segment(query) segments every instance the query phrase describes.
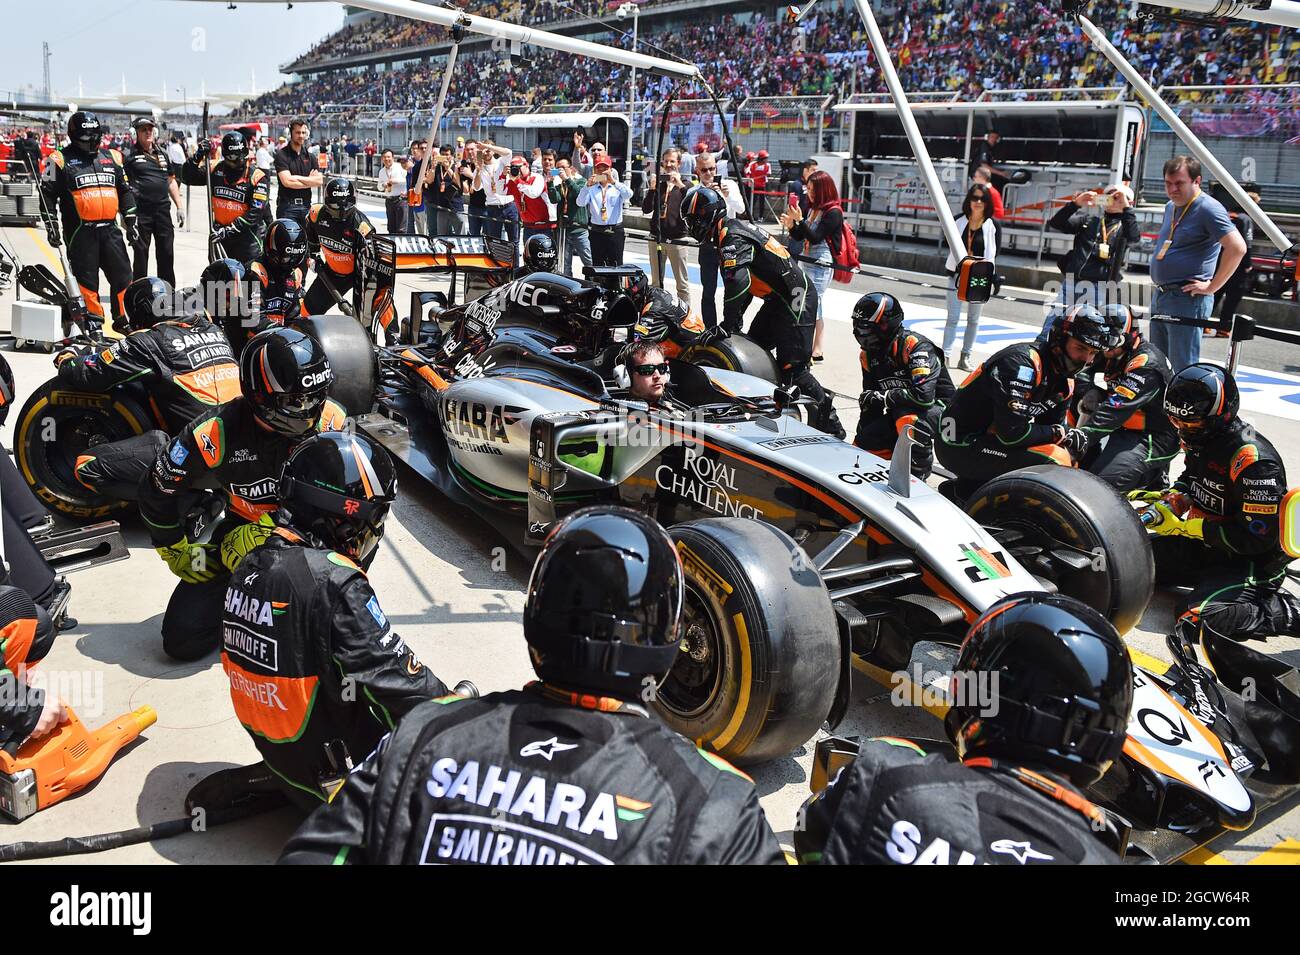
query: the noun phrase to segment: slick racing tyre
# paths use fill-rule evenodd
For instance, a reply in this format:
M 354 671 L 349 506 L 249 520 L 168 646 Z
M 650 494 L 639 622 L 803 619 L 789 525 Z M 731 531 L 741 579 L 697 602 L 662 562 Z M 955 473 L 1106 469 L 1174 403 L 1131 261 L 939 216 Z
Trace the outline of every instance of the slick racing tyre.
M 373 408 L 377 390 L 378 372 L 377 357 L 373 343 L 366 331 L 355 319 L 347 316 L 327 315 L 292 320 L 289 324 L 316 339 L 326 353 L 336 378 L 330 392 L 331 397 L 342 405 L 350 416 L 368 414 Z
M 674 730 L 736 763 L 751 764 L 785 756 L 811 738 L 826 720 L 837 690 L 840 653 L 837 623 L 826 588 L 809 560 L 789 536 L 771 525 L 746 519 L 722 518 L 683 523 L 670 529 L 685 568 L 686 596 L 682 619 L 682 653 L 653 699 L 659 715 Z
M 967 513 L 988 529 L 1030 572 L 1051 582 L 1061 592 L 1085 602 L 1109 618 L 1122 635 L 1139 623 L 1153 592 L 1155 574 L 1153 554 L 1145 531 L 1131 505 L 1106 482 L 1087 472 L 1054 465 L 1038 465 L 1006 473 L 985 483 L 968 499 Z
M 683 353 L 683 359 L 699 366 L 718 368 L 737 372 L 760 378 L 775 384 L 779 382 L 776 364 L 771 354 L 743 334 L 734 334 L 702 346 L 694 346 Z
M 39 499 L 51 509 L 78 519 L 101 518 L 135 505 L 93 492 L 76 479 L 74 471 L 79 455 L 93 452 L 94 447 L 138 435 L 157 427 L 148 410 L 130 394 L 85 392 L 67 388 L 56 378 L 48 381 L 35 391 L 23 407 L 15 423 L 14 450 L 20 472 Z

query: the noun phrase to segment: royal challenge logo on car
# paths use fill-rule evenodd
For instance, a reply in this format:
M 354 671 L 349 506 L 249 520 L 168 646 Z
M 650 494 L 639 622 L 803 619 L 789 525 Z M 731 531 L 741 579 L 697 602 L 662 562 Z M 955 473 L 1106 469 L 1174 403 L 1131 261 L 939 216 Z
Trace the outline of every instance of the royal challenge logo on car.
M 661 464 L 655 472 L 657 486 L 705 509 L 724 516 L 757 519 L 765 516 L 760 508 L 745 501 L 738 493 L 736 467 L 702 455 L 695 447 L 685 446 L 682 468 L 678 469 L 669 464 Z

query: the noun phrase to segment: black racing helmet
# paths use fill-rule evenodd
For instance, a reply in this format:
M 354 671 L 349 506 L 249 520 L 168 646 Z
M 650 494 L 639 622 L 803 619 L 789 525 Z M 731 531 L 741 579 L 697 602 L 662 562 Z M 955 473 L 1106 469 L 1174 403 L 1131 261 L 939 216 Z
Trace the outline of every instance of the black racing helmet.
M 556 271 L 556 266 L 558 259 L 555 243 L 550 236 L 538 234 L 531 236 L 525 241 L 523 249 L 523 261 L 527 269 L 536 272 L 552 273 Z
M 1185 367 L 1173 377 L 1166 389 L 1164 400 L 1164 411 L 1177 431 L 1183 445 L 1189 448 L 1201 447 L 1228 427 L 1235 420 L 1240 408 L 1239 390 L 1232 375 L 1222 367 L 1209 363 L 1197 363 Z
M 286 462 L 278 485 L 279 508 L 276 521 L 304 534 L 366 568 L 373 559 L 384 530 L 384 521 L 396 494 L 396 471 L 389 452 L 364 435 L 341 432 L 326 432 L 310 436 L 295 449 Z
M 679 625 L 684 593 L 683 572 L 676 548 L 664 529 L 644 513 L 621 507 L 598 506 L 581 509 L 563 520 L 549 535 L 535 563 L 528 586 L 523 627 L 535 671 L 542 680 L 573 690 L 603 692 L 630 699 L 639 698 L 646 676 L 662 681 L 678 656 Z
M 96 114 L 83 111 L 77 111 L 70 115 L 67 126 L 67 134 L 72 144 L 84 152 L 93 153 L 99 149 L 102 140 L 103 130 L 99 119 Z
M 201 274 L 198 289 L 202 311 L 214 322 L 222 327 L 237 355 L 253 330 L 261 325 L 263 318 L 263 300 L 261 283 L 244 264 L 233 258 L 217 259 L 205 268 Z
M 274 431 L 293 436 L 306 434 L 315 427 L 335 377 L 324 351 L 315 339 L 296 329 L 280 326 L 258 333 L 245 346 L 240 356 L 240 379 L 242 392 L 258 419 Z
M 973 623 L 961 648 L 952 677 L 951 691 L 956 701 L 945 718 L 947 733 L 963 758 L 987 757 L 1061 773 L 1082 788 L 1098 781 L 1122 751 L 1133 697 L 1132 668 L 1128 651 L 1113 625 L 1094 609 L 1065 595 L 1034 592 L 1009 596 L 997 602 Z
M 176 296 L 172 286 L 162 278 L 147 276 L 132 281 L 127 287 L 123 296 L 123 316 L 113 319 L 113 328 L 123 334 L 150 328 L 156 324 L 177 317 Z
M 716 226 L 726 218 L 727 208 L 724 198 L 715 190 L 704 186 L 694 186 L 688 190 L 682 198 L 681 213 L 690 234 L 698 242 L 703 243 L 708 241 L 714 234 Z
M 1077 374 L 1086 364 L 1070 357 L 1066 350 L 1067 339 L 1072 338 L 1099 352 L 1110 347 L 1111 332 L 1106 318 L 1096 307 L 1086 304 L 1078 304 L 1069 308 L 1052 323 L 1047 340 L 1049 354 L 1065 373 L 1071 375 Z
M 638 314 L 644 315 L 651 305 L 651 283 L 645 272 L 638 267 L 634 269 L 620 279 L 620 288 L 634 306 Z
M 224 134 L 221 141 L 221 153 L 224 161 L 233 166 L 242 166 L 246 164 L 249 153 L 247 141 L 241 132 L 231 131 Z
M 901 304 L 891 293 L 871 292 L 862 296 L 855 305 L 852 315 L 852 327 L 854 336 L 864 350 L 870 353 L 878 349 L 894 338 L 903 325 L 904 313 Z
M 1104 306 L 1101 310 L 1107 324 L 1110 334 L 1108 349 L 1113 349 L 1127 344 L 1131 347 L 1141 340 L 1140 329 L 1131 308 L 1127 305 L 1119 303 L 1112 303 Z
M 308 242 L 304 228 L 299 222 L 291 218 L 279 218 L 272 222 L 265 239 L 263 257 L 267 264 L 279 272 L 286 273 L 303 265 L 307 258 Z
M 325 187 L 323 198 L 323 206 L 333 215 L 340 218 L 350 214 L 356 207 L 356 192 L 352 181 L 342 177 L 334 177 L 329 180 Z

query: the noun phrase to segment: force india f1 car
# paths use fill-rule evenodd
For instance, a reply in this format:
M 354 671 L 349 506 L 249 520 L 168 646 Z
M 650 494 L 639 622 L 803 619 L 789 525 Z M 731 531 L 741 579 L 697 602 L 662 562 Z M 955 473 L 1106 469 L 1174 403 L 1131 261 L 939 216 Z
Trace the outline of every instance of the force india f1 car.
M 849 700 L 853 657 L 888 674 L 905 669 L 918 653 L 959 646 L 969 623 L 1002 595 L 1051 588 L 1077 597 L 1107 615 L 1123 633 L 1138 623 L 1153 590 L 1154 559 L 1139 518 L 1125 500 L 1092 474 L 1053 466 L 1031 467 L 993 480 L 975 492 L 964 510 L 909 473 L 911 437 L 904 433 L 889 463 L 803 424 L 798 398 L 743 370 L 746 339 L 737 335 L 726 353 L 671 360 L 672 397 L 690 412 L 656 410 L 630 398 L 600 354 L 631 335 L 638 317 L 608 273 L 584 283 L 541 272 L 514 279 L 474 241 L 381 237 L 374 242 L 361 304 L 363 320 L 391 308 L 395 273 L 474 267 L 500 284 L 459 307 L 431 293 L 416 293 L 409 332 L 417 344 L 382 350 L 378 409 L 357 424 L 455 502 L 482 515 L 520 546 L 539 545 L 558 517 L 592 502 L 618 503 L 647 512 L 671 530 L 687 573 L 685 630 L 680 660 L 658 692 L 655 705 L 667 724 L 734 761 L 753 763 L 784 756 L 842 718 Z M 1186 651 L 1166 674 L 1134 668 L 1136 700 L 1123 760 L 1094 795 L 1129 829 L 1249 828 L 1258 804 L 1300 779 L 1291 744 L 1300 712 L 1296 672 L 1245 651 L 1231 655 L 1238 683 L 1226 690 Z M 1249 677 L 1267 689 L 1267 717 L 1247 716 L 1236 690 Z

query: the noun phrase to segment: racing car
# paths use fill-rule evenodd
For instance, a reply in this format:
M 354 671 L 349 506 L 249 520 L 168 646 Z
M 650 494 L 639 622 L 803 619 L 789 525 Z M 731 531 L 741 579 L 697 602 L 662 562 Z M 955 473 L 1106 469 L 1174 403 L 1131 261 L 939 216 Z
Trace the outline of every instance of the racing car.
M 617 503 L 648 512 L 669 529 L 679 548 L 687 580 L 683 653 L 653 701 L 662 718 L 681 733 L 743 765 L 783 757 L 844 716 L 850 697 L 854 659 L 882 675 L 910 669 L 917 656 L 960 645 L 970 621 L 1003 595 L 1044 588 L 1069 593 L 1105 613 L 1123 633 L 1138 623 L 1153 590 L 1154 566 L 1145 530 L 1131 506 L 1108 485 L 1086 472 L 1045 465 L 1014 472 L 983 485 L 962 507 L 910 474 L 912 434 L 904 432 L 888 462 L 805 425 L 800 396 L 775 386 L 738 335 L 725 356 L 684 354 L 670 360 L 675 411 L 652 408 L 630 396 L 607 356 L 636 333 L 638 315 L 619 291 L 618 270 L 594 271 L 585 282 L 541 272 L 516 277 L 498 267 L 484 294 L 458 305 L 434 293 L 418 293 L 406 331 L 410 344 L 382 351 L 377 409 L 356 423 L 457 504 L 480 515 L 526 552 L 566 513 L 591 503 Z M 1123 761 L 1096 795 L 1125 828 L 1189 832 L 1250 826 L 1260 805 L 1299 781 L 1291 740 L 1300 739 L 1300 698 L 1285 688 L 1294 671 L 1237 654 L 1239 669 L 1275 689 L 1262 743 L 1245 713 L 1223 702 L 1234 697 L 1186 652 L 1170 670 L 1134 668 L 1137 701 Z M 377 273 L 452 268 L 453 250 L 430 247 L 413 263 L 381 239 L 375 243 Z M 365 302 L 391 302 L 380 281 L 369 289 Z

